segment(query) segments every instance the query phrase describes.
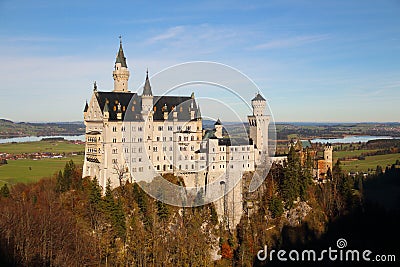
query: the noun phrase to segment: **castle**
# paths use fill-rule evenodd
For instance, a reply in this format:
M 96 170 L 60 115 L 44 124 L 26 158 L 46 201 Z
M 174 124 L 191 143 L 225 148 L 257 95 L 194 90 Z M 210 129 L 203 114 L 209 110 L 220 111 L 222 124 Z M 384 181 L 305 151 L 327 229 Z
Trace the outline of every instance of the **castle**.
M 315 182 L 324 182 L 328 178 L 332 171 L 333 163 L 333 148 L 332 144 L 328 143 L 324 145 L 322 155 L 318 157 L 317 148 L 312 145 L 310 141 L 306 141 L 298 140 L 297 141 L 291 140 L 289 147 L 293 146 L 294 150 L 299 154 L 301 162 L 304 166 L 305 161 L 308 156 L 310 157 L 312 161 L 313 177 Z
M 222 193 L 207 189 L 212 184 L 226 195 L 214 201 L 220 221 L 226 221 L 228 228 L 234 228 L 239 221 L 242 214 L 242 184 L 238 182 L 244 173 L 255 171 L 256 166 L 264 161 L 268 153 L 268 129 L 270 118 L 266 113 L 266 101 L 259 93 L 250 101 L 254 112 L 248 116 L 249 126 L 249 137 L 245 142 L 234 142 L 223 133 L 223 126 L 220 120 L 215 121 L 214 129 L 204 130 L 200 110 L 193 93 L 189 96 L 154 96 L 147 71 L 142 94 L 132 93 L 128 88 L 129 72 L 121 41 L 113 70 L 114 88 L 112 92 L 99 91 L 95 82 L 91 100 L 84 107 L 84 121 L 86 128 L 86 143 L 83 176 L 96 177 L 104 189 L 109 178 L 113 187 L 120 186 L 124 181 L 137 182 L 142 181 L 149 182 L 157 175 L 164 175 L 170 173 L 183 178 L 186 187 L 204 188 L 205 198 Z

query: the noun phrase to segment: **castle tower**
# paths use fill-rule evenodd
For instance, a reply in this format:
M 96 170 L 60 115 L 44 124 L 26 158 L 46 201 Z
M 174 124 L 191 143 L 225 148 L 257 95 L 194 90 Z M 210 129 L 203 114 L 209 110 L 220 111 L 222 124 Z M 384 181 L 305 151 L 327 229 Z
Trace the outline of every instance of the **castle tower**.
M 142 112 L 145 114 L 143 115 L 147 115 L 152 111 L 153 107 L 153 96 L 149 79 L 148 74 L 148 70 L 146 73 L 146 77 L 145 84 L 143 88 L 143 92 L 141 97 L 142 99 Z
M 331 144 L 329 143 L 327 143 L 324 148 L 324 157 L 326 168 L 326 172 L 329 168 L 332 172 L 332 167 L 333 157 L 332 159 L 333 153 L 333 148 Z
M 128 81 L 130 74 L 128 70 L 128 69 L 122 46 L 122 42 L 120 39 L 120 45 L 119 50 L 116 57 L 116 60 L 113 73 L 114 84 L 114 88 L 113 92 L 129 92 L 128 87 Z
M 270 120 L 270 116 L 266 114 L 266 101 L 258 92 L 257 95 L 253 98 L 251 102 L 253 110 L 253 114 L 248 117 L 250 130 L 249 137 L 253 142 L 258 152 L 256 156 L 256 160 L 259 164 L 263 157 L 268 155 L 268 129 Z
M 222 124 L 219 118 L 215 123 L 214 125 L 215 131 L 215 135 L 217 138 L 221 138 L 223 137 L 222 134 Z

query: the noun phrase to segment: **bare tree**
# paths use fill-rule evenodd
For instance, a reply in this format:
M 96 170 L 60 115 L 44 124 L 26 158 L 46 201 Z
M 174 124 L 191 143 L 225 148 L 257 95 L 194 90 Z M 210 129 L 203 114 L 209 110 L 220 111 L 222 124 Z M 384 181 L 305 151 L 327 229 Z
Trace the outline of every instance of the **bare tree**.
M 113 166 L 114 173 L 117 174 L 119 180 L 119 184 L 122 189 L 122 187 L 123 183 L 126 175 L 125 174 L 129 173 L 128 167 L 123 165 L 116 162 Z

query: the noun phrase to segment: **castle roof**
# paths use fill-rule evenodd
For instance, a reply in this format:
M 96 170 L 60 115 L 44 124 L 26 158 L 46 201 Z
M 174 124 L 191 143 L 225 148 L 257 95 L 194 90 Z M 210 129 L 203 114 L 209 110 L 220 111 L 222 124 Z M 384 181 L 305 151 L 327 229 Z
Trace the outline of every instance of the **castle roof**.
M 117 92 L 101 92 L 99 91 L 95 93 L 101 110 L 108 109 L 110 121 L 117 121 L 118 105 L 121 104 L 122 120 L 133 121 L 142 121 L 143 119 L 141 112 L 142 110 L 142 98 L 137 93 Z M 180 121 L 187 121 L 191 120 L 191 111 L 194 111 L 195 119 L 199 117 L 200 113 L 195 100 L 190 97 L 178 96 L 154 96 L 153 101 L 153 121 L 164 121 L 164 114 L 163 110 L 167 109 L 168 115 L 168 121 L 173 119 L 172 107 L 177 111 L 177 119 Z M 126 112 L 128 117 L 124 117 Z
M 217 137 L 215 135 L 215 130 L 206 130 L 204 135 L 203 140 L 210 139 L 216 139 Z
M 260 93 L 255 94 L 257 95 L 251 100 L 254 101 L 266 101 L 265 98 L 262 97 Z
M 88 108 L 88 105 L 87 100 L 84 108 L 84 112 L 87 112 Z
M 146 77 L 145 84 L 143 88 L 143 94 L 141 95 L 151 96 L 153 95 L 152 92 L 150 83 L 148 75 L 148 70 L 146 73 Z
M 216 121 L 214 125 L 222 125 L 222 124 L 219 118 L 218 119 L 217 121 Z
M 109 121 L 113 121 L 117 120 L 118 104 L 120 104 L 122 109 L 122 119 L 124 119 L 126 111 L 129 109 L 131 112 L 128 113 L 130 118 L 129 119 L 134 121 L 137 120 L 142 120 L 141 111 L 141 102 L 140 97 L 138 97 L 136 93 L 116 92 L 97 92 L 96 94 L 97 100 L 99 104 L 101 110 L 108 109 L 109 115 Z M 134 100 L 138 99 L 138 101 L 131 101 L 132 99 Z M 134 107 L 132 110 L 132 105 Z
M 191 111 L 194 111 L 194 119 L 200 117 L 200 113 L 195 100 L 190 97 L 180 96 L 155 96 L 153 101 L 153 112 L 154 110 L 153 120 L 158 121 L 164 120 L 164 114 L 163 109 L 166 109 L 169 114 L 168 119 L 172 119 L 173 117 L 172 109 L 174 108 L 177 113 L 177 119 L 181 121 L 187 121 L 191 120 Z
M 120 42 L 120 45 L 118 53 L 116 58 L 116 62 L 114 63 L 121 63 L 121 66 L 127 68 L 126 58 L 125 58 L 122 46 L 122 42 Z

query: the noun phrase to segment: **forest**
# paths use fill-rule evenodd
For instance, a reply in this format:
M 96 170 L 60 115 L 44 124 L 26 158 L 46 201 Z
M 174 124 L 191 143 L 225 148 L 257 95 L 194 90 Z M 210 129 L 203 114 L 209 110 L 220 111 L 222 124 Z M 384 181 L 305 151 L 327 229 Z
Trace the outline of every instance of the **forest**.
M 229 231 L 219 222 L 214 206 L 210 204 L 194 208 L 173 207 L 149 197 L 138 184 L 128 182 L 112 190 L 109 182 L 103 193 L 96 179 L 81 178 L 81 166 L 68 162 L 63 170 L 51 177 L 29 184 L 4 185 L 0 190 L 0 266 L 268 266 L 280 266 L 278 262 L 258 262 L 256 253 L 266 245 L 272 248 L 321 248 L 334 244 L 338 237 L 346 238 L 352 246 L 393 254 L 398 253 L 397 245 L 399 209 L 400 175 L 400 161 L 385 169 L 378 166 L 375 174 L 367 177 L 359 176 L 353 177 L 343 174 L 339 160 L 331 171 L 327 182 L 316 184 L 312 180 L 310 159 L 301 160 L 292 148 L 284 165 L 274 165 L 262 185 L 252 198 L 254 209 L 246 211 L 235 230 Z

